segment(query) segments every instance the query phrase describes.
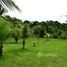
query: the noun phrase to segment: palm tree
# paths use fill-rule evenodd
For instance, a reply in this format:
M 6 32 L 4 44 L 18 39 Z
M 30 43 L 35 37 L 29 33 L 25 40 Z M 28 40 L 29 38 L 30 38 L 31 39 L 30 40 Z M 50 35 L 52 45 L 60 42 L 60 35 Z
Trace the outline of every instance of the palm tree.
M 25 47 L 26 41 L 25 41 L 28 35 L 28 31 L 27 24 L 25 24 L 23 28 L 22 32 L 23 44 L 23 49 L 25 49 Z
M 2 5 L 2 6 L 5 10 L 5 6 L 6 7 L 12 10 L 14 8 L 15 8 L 20 11 L 21 11 L 19 7 L 12 1 L 14 0 L 0 0 L 0 5 Z
M 8 27 L 6 22 L 1 16 L 5 11 L 6 10 L 5 7 L 9 8 L 11 11 L 14 7 L 15 8 L 19 11 L 20 11 L 19 7 L 15 5 L 15 3 L 11 0 L 0 0 L 0 56 L 2 56 L 3 51 L 2 47 L 3 49 L 3 43 L 7 36 L 9 31 L 8 28 L 9 30 L 9 25 Z
M 0 5 L 0 15 L 2 15 L 5 11 L 1 4 Z
M 0 58 L 2 56 L 3 50 L 3 46 L 4 42 L 7 38 L 10 31 L 10 27 L 9 22 L 5 21 L 3 17 L 0 16 Z

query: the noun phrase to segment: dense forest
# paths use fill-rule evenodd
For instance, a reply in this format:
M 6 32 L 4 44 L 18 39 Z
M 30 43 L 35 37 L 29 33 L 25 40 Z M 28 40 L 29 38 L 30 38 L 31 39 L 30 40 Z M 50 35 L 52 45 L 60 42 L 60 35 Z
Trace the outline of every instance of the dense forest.
M 44 38 L 44 37 L 49 36 L 51 38 L 56 38 L 67 39 L 67 23 L 61 23 L 57 21 L 53 21 L 51 20 L 39 22 L 40 21 L 29 21 L 27 20 L 23 21 L 14 17 L 6 16 L 4 17 L 0 17 L 3 18 L 4 21 L 9 23 L 11 31 L 9 35 L 7 36 L 15 36 L 18 40 L 19 36 L 21 39 L 22 35 L 23 28 L 24 26 L 28 29 L 24 29 L 26 30 L 26 37 L 33 36 Z M 13 33 L 13 31 L 14 31 L 14 32 Z

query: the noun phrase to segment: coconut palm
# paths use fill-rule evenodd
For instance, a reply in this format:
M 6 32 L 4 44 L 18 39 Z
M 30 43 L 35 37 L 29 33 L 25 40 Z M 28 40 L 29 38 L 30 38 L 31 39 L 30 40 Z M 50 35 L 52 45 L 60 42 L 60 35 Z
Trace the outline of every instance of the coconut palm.
M 3 50 L 3 46 L 4 42 L 7 38 L 10 31 L 10 27 L 9 22 L 5 21 L 3 17 L 0 16 L 0 56 L 2 56 Z
M 14 8 L 15 8 L 20 11 L 19 7 L 15 5 L 15 3 L 11 0 L 0 0 L 0 52 L 0 56 L 2 56 L 3 51 L 2 47 L 3 49 L 3 43 L 4 41 L 7 37 L 9 30 L 8 31 L 9 28 L 9 24 L 8 26 L 6 22 L 1 16 L 5 11 L 7 9 L 4 7 L 6 7 L 12 10 Z
M 0 5 L 0 15 L 2 15 L 5 11 L 1 4 Z
M 14 8 L 15 8 L 20 11 L 19 7 L 15 4 L 13 0 L 0 0 L 0 4 L 1 4 L 3 8 L 6 7 L 12 10 Z
M 23 49 L 25 49 L 26 39 L 28 35 L 28 31 L 26 23 L 23 28 L 22 32 L 23 44 Z

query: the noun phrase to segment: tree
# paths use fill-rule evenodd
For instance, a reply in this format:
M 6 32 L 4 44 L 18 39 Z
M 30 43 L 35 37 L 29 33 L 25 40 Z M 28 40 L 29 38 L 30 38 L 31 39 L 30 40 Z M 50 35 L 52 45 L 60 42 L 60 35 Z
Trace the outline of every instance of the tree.
M 23 50 L 25 47 L 25 39 L 27 38 L 28 34 L 27 25 L 24 25 L 22 32 L 23 44 Z
M 7 16 L 4 17 L 5 20 L 9 22 L 11 26 L 10 25 L 11 29 L 10 34 L 9 36 L 13 38 L 14 38 L 15 42 L 17 43 L 21 35 L 21 33 L 22 23 L 21 25 L 22 21 L 21 20 L 14 17 L 11 17 L 7 15 Z
M 21 30 L 20 32 L 20 28 L 19 30 L 16 26 L 15 28 L 11 28 L 10 35 L 10 37 L 14 38 L 15 42 L 17 43 L 21 35 L 20 34 Z
M 44 31 L 45 31 L 43 27 L 39 25 L 34 27 L 33 28 L 33 34 L 37 37 L 42 37 L 40 38 L 44 37 Z
M 19 7 L 15 4 L 13 0 L 0 0 L 0 3 L 5 10 L 5 6 L 10 9 L 13 10 L 11 9 L 15 8 L 20 11 Z
M 3 44 L 7 37 L 9 32 L 9 25 L 1 16 L 0 19 L 0 56 L 2 56 L 3 51 L 2 47 L 3 49 Z
M 30 22 L 31 21 L 26 20 L 25 19 L 24 24 L 28 24 L 29 26 Z
M 0 3 L 0 15 L 2 15 L 5 11 L 5 10 Z

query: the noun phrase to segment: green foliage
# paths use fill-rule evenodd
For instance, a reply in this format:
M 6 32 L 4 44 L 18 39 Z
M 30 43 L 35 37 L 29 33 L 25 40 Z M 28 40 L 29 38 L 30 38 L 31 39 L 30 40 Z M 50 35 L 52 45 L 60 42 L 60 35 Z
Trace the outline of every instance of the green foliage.
M 43 27 L 38 25 L 38 26 L 33 27 L 33 34 L 38 37 L 44 37 L 44 28 Z
M 22 32 L 22 38 L 24 39 L 28 37 L 28 29 L 26 23 L 23 27 Z
M 61 39 L 67 39 L 67 33 L 65 32 L 63 32 L 60 36 Z
M 7 37 L 9 33 L 9 29 L 10 31 L 9 27 L 10 29 L 9 24 L 9 23 L 5 21 L 1 16 L 0 19 L 0 42 L 3 42 Z
M 10 34 L 11 32 L 11 36 L 14 36 L 12 35 L 19 37 L 20 37 L 20 30 L 19 29 L 15 27 L 16 28 L 11 29 Z
M 23 43 L 22 41 L 23 45 L 23 49 L 25 49 L 25 47 L 26 41 L 25 41 L 28 36 L 28 29 L 26 28 L 28 28 L 26 24 L 23 26 L 22 33 Z
M 57 21 L 51 21 L 53 20 L 38 22 L 40 21 L 31 21 L 33 22 L 26 20 L 23 22 L 19 19 L 15 18 L 16 17 L 5 16 L 5 18 L 4 19 L 10 23 L 11 27 L 11 28 L 13 31 L 12 30 L 11 35 L 14 30 L 15 35 L 17 36 L 21 35 L 21 37 L 25 38 L 29 36 L 33 36 L 34 35 L 38 37 L 44 37 L 45 34 L 46 36 L 45 32 L 50 34 L 52 38 L 56 38 L 67 39 L 67 35 L 66 37 L 67 31 L 67 23 L 64 23 L 62 24 Z M 19 30 L 14 29 L 16 28 Z M 25 28 L 25 26 L 26 26 L 26 27 Z M 21 33 L 21 31 L 22 31 L 22 32 Z M 19 35 L 19 33 L 20 33 L 20 34 Z

